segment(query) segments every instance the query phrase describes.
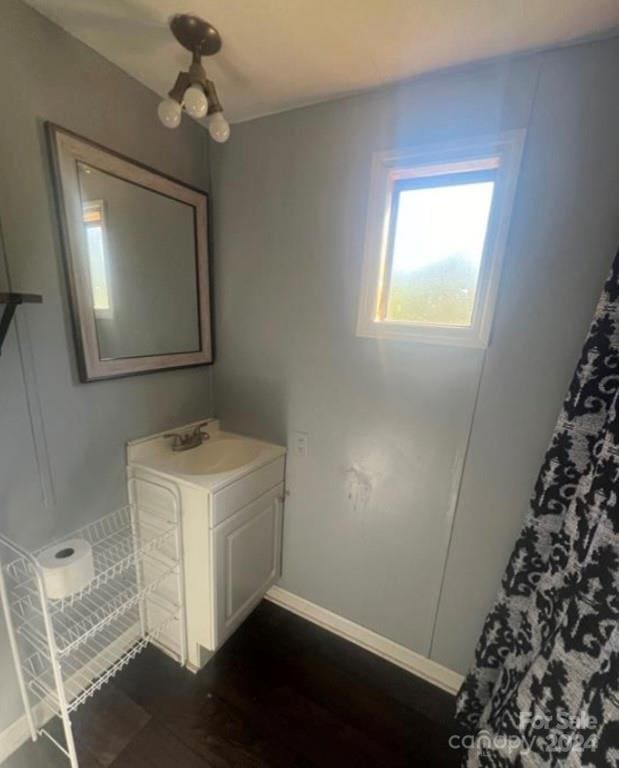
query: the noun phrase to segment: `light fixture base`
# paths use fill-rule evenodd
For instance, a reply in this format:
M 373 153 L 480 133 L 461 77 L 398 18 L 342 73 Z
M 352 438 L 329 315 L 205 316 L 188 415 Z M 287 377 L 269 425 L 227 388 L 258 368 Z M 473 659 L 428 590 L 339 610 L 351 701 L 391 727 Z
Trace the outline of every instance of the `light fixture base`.
M 219 32 L 208 22 L 195 15 L 189 14 L 175 14 L 168 22 L 173 35 L 182 46 L 193 53 L 202 56 L 210 56 L 215 54 L 220 50 L 222 43 Z

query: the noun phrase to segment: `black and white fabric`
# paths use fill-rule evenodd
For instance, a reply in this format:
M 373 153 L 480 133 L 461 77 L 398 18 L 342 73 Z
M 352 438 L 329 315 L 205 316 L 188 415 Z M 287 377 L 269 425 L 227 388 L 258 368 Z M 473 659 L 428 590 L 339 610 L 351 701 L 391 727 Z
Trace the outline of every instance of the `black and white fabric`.
M 504 575 L 499 595 L 487 618 L 475 653 L 475 664 L 462 685 L 457 702 L 457 719 L 469 735 L 464 765 L 474 767 L 540 766 L 558 768 L 619 766 L 619 253 L 606 283 L 535 488 L 527 518 Z

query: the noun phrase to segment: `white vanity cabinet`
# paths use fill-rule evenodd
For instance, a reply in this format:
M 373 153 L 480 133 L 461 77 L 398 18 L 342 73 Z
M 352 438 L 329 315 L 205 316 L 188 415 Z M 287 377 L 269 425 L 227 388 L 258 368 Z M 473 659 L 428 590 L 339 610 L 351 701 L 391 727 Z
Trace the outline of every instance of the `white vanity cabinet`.
M 159 437 L 148 439 L 157 443 L 145 445 L 148 441 L 137 441 L 128 445 L 128 470 L 130 493 L 153 507 L 170 504 L 169 496 L 160 486 L 172 489 L 181 503 L 187 627 L 187 654 L 191 668 L 199 668 L 249 614 L 281 573 L 281 550 L 285 460 L 285 448 L 219 432 L 217 425 L 207 429 L 212 438 L 204 446 L 205 470 L 216 454 L 219 460 L 225 449 L 227 460 L 238 447 L 229 441 L 244 441 L 244 460 L 253 455 L 246 445 L 250 441 L 257 456 L 228 471 L 189 475 L 181 472 L 191 464 L 192 472 L 200 465 L 200 448 L 188 450 L 186 457 L 172 456 L 168 445 Z M 161 645 L 177 654 L 178 647 L 164 638 Z M 153 606 L 147 606 L 147 616 L 156 611 L 157 594 L 153 594 Z

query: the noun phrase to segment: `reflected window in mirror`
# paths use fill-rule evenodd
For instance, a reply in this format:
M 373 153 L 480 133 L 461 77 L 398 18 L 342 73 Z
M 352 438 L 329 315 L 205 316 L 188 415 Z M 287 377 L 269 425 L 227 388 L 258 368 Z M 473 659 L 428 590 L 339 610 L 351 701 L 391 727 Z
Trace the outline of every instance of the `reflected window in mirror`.
M 105 244 L 105 221 L 103 201 L 99 200 L 83 203 L 83 219 L 86 230 L 86 236 L 88 252 L 88 262 L 93 305 L 94 312 L 96 317 L 109 319 L 113 317 L 112 300 L 106 261 Z

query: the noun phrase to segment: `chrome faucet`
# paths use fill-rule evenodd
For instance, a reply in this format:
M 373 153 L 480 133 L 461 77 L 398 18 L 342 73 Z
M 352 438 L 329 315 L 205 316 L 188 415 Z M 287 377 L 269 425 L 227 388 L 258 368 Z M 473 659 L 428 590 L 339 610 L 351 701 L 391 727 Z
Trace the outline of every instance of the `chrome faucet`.
M 208 433 L 202 431 L 202 428 L 208 425 L 208 422 L 204 422 L 195 426 L 191 431 L 184 434 L 176 433 L 165 433 L 163 437 L 172 439 L 172 450 L 176 452 L 189 450 L 198 446 L 210 438 Z

